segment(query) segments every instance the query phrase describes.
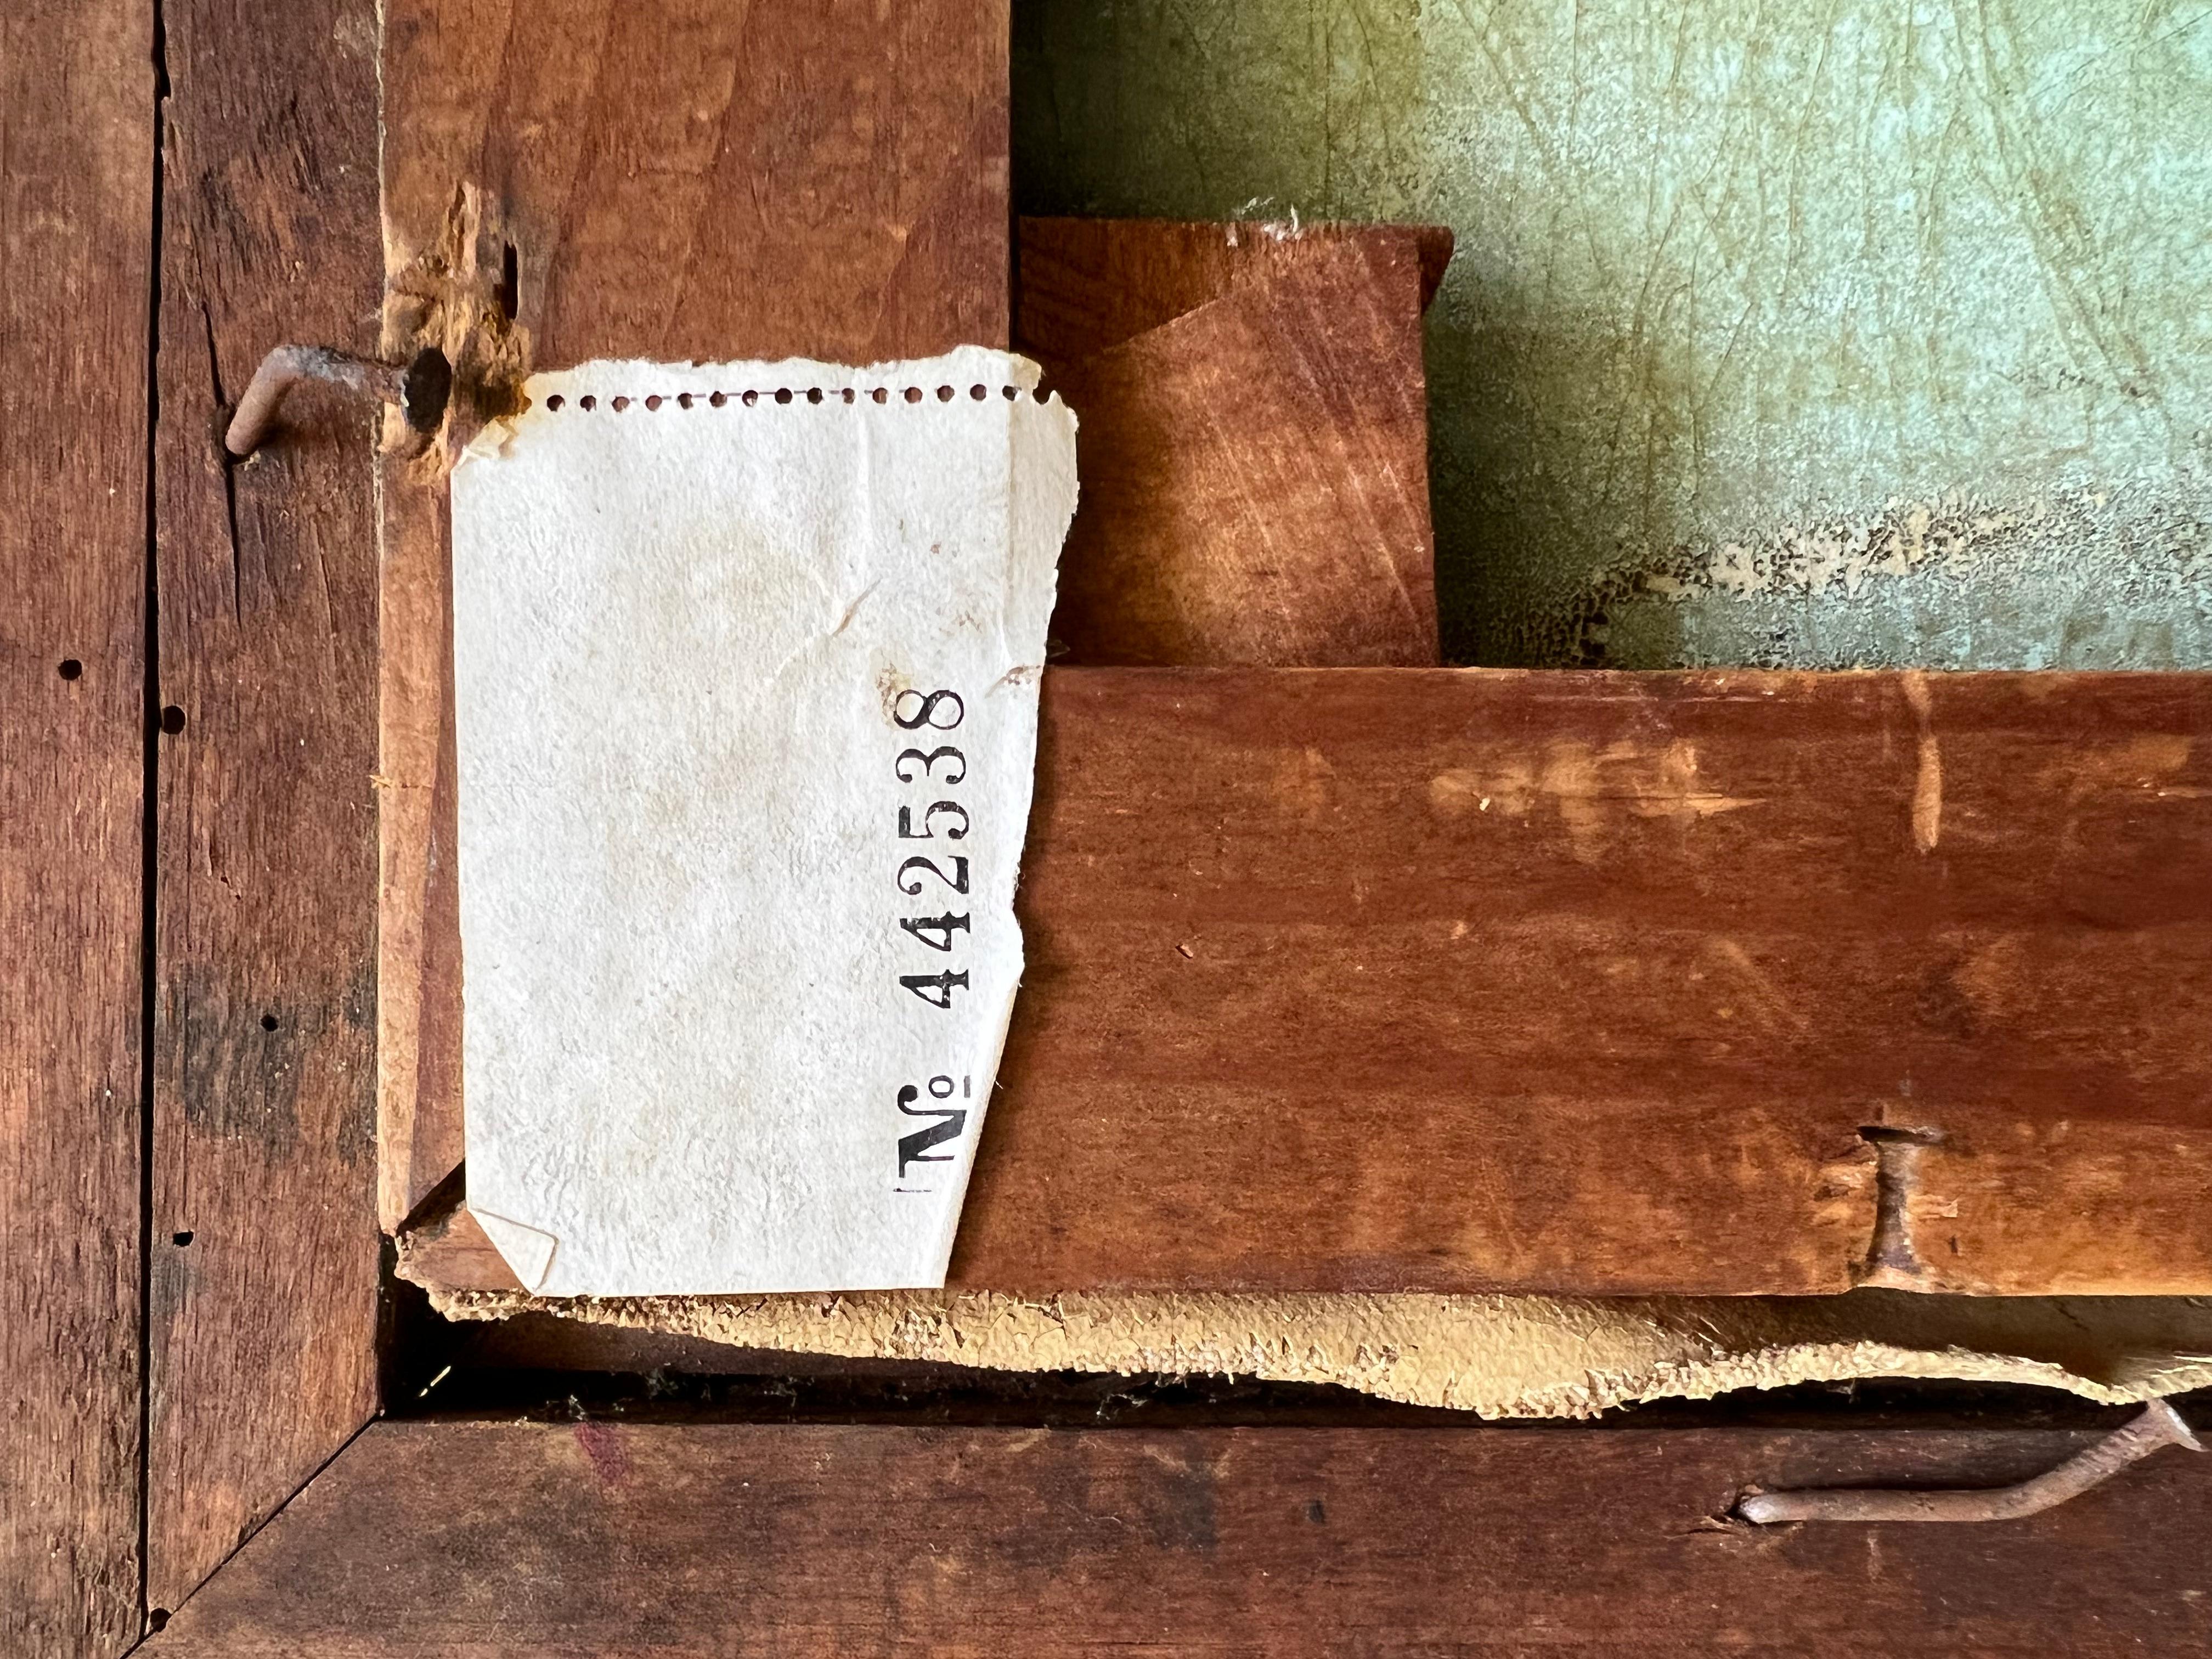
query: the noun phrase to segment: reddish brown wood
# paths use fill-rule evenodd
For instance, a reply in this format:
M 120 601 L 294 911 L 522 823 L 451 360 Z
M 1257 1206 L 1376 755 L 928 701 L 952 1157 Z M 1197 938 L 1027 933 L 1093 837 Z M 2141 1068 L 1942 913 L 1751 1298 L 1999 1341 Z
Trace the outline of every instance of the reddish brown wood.
M 227 469 L 216 438 L 224 402 L 241 392 L 264 351 L 283 340 L 372 349 L 381 261 L 376 204 L 373 0 L 313 0 L 261 12 L 247 27 L 225 7 L 170 0 L 164 10 L 170 96 L 164 157 L 158 467 L 160 696 L 172 714 L 159 747 L 148 1591 L 155 1607 L 173 1607 L 332 1454 L 374 1410 L 379 1261 L 374 1207 L 374 684 L 376 629 L 369 411 L 304 390 L 287 402 L 284 428 L 246 463 Z
M 2055 1655 L 2184 1654 L 2212 1645 L 2203 1563 L 2212 1550 L 2212 1485 L 2188 1455 L 2171 1452 L 2053 1511 L 1990 1527 L 1751 1528 L 1721 1519 L 1746 1484 L 2003 1484 L 2051 1466 L 2094 1437 L 2069 1432 L 1276 1429 L 1089 1431 L 585 1424 L 380 1424 L 360 1439 L 148 1647 L 155 1659 L 659 1659 L 903 1653 L 1303 1655 L 1345 1653 L 1705 1656 L 1719 1653 Z
M 1199 225 L 1164 222 L 1028 220 L 1022 222 L 1018 337 L 1078 414 L 1081 498 L 1063 556 L 1053 634 L 1058 659 L 1072 664 L 1355 665 L 1434 664 L 1437 636 L 1420 309 L 1449 248 L 1449 233 L 1414 227 Z
M 1415 268 L 1420 310 L 1431 301 L 1453 252 L 1454 232 L 1441 225 L 1320 222 L 1293 228 L 1284 222 L 1024 217 L 1017 222 L 1016 345 L 1053 371 L 1065 368 L 1224 297 L 1248 280 L 1299 273 L 1316 254 L 1353 247 L 1382 275 L 1408 260 Z
M 80 0 L 13 10 L 0 27 L 0 1653 L 64 1656 L 114 1655 L 138 1635 L 141 1258 L 141 939 L 145 716 L 146 415 L 152 221 L 152 15 L 141 0 Z
M 1803 1293 L 1839 1291 L 1869 1277 L 1880 1192 L 1867 1125 L 1938 1131 L 1901 1203 L 1911 1254 L 1882 1278 L 1932 1291 L 2202 1293 L 2212 1282 L 2212 1091 L 2201 1032 L 2212 1028 L 2212 683 L 2194 676 L 1053 670 L 1046 676 L 1037 793 L 1019 899 L 1029 960 L 953 1261 L 954 1283 L 1002 1290 L 1156 1288 Z M 423 1255 L 424 1276 L 465 1285 L 471 1257 Z
M 672 0 L 617 7 L 611 0 L 389 0 L 386 14 L 384 198 L 392 272 L 401 286 L 421 283 L 460 185 L 483 187 L 484 270 L 495 273 L 513 248 L 518 317 L 543 368 L 606 356 L 708 360 L 804 356 L 860 362 L 933 354 L 963 342 L 1003 343 L 1009 325 L 1006 0 L 925 0 L 890 7 L 854 0 L 807 9 Z M 379 994 L 382 1219 L 395 1227 L 460 1158 L 459 939 L 450 854 L 453 818 L 447 565 L 441 510 L 416 486 L 387 483 L 383 532 L 385 634 L 381 674 L 382 932 Z

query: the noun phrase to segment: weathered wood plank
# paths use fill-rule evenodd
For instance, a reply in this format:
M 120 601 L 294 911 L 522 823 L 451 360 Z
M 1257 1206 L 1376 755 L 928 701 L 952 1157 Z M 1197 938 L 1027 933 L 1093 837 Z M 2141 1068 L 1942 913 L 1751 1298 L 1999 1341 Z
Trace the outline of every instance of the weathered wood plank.
M 1626 674 L 1431 670 L 1164 671 L 1049 670 L 1044 684 L 1037 792 L 1019 899 L 1029 962 L 952 1261 L 955 1284 L 997 1289 L 1530 1290 L 1593 1293 L 1815 1294 L 1869 1280 L 1983 1293 L 2203 1293 L 2212 1283 L 2212 680 L 2186 675 Z M 1898 1200 L 1911 1255 L 1874 1260 L 1881 1183 L 1867 1126 L 1939 1133 Z
M 80 0 L 13 11 L 0 25 L 0 1652 L 76 1656 L 118 1654 L 138 1635 L 140 1419 L 143 835 L 146 741 L 146 449 L 155 92 L 151 9 L 141 0 Z
M 2201 1292 L 2211 1281 L 2212 1073 L 2200 1035 L 2212 1026 L 2212 684 L 2193 676 L 1094 672 L 1048 676 L 1036 807 L 1021 896 L 1030 963 L 954 1257 L 959 1282 L 1006 1288 L 1104 1285 L 1796 1293 L 1844 1289 L 1865 1273 L 1876 1188 L 1865 1124 L 1938 1130 L 1908 1214 L 1926 1289 Z
M 807 9 L 663 0 L 642 7 L 588 0 L 521 6 L 510 0 L 392 0 L 386 6 L 384 214 L 394 286 L 420 289 L 463 183 L 483 189 L 483 270 L 496 275 L 513 249 L 514 306 L 540 368 L 609 356 L 708 360 L 804 356 L 859 362 L 932 354 L 963 342 L 1004 343 L 1008 331 L 1007 22 L 1006 0 L 928 0 L 890 8 L 854 0 Z M 451 853 L 453 819 L 447 551 L 441 509 L 387 481 L 382 536 L 386 630 L 381 669 L 382 889 L 379 1000 L 382 1220 L 395 1227 L 459 1161 L 459 950 Z M 415 306 L 397 307 L 386 342 L 396 349 L 423 315 Z
M 369 1430 L 147 1648 L 158 1659 L 592 1656 L 594 1659 L 892 1653 L 1291 1655 L 1349 1652 L 1707 1655 L 1717 1652 L 2091 1656 L 2201 1650 L 2212 1638 L 2202 1565 L 2212 1547 L 2212 1486 L 2189 1456 L 2168 1452 L 2080 1499 L 2030 1519 L 1979 1527 L 1749 1528 L 1720 1521 L 1746 1484 L 2002 1484 L 2041 1471 L 2090 1438 L 2075 1432 L 1270 1429 L 1089 1431 L 584 1424 L 386 1424 Z
M 1056 659 L 1074 665 L 1332 666 L 1436 664 L 1437 654 L 1421 310 L 1451 246 L 1449 231 L 1416 226 L 1199 225 L 1176 222 L 1025 219 L 1019 226 L 1016 341 L 1048 367 L 1048 380 L 1077 411 L 1082 494 L 1063 556 L 1052 633 Z
M 376 217 L 374 0 L 306 0 L 241 21 L 226 6 L 169 0 L 157 463 L 161 702 L 173 710 L 160 738 L 148 1587 L 153 1607 L 172 1607 L 331 1455 L 374 1409 L 379 1261 L 374 1206 L 374 682 L 376 631 L 370 418 L 366 410 L 301 393 L 287 404 L 285 428 L 248 462 L 227 469 L 216 441 L 220 407 L 241 392 L 264 351 L 284 340 L 372 349 L 382 263 Z

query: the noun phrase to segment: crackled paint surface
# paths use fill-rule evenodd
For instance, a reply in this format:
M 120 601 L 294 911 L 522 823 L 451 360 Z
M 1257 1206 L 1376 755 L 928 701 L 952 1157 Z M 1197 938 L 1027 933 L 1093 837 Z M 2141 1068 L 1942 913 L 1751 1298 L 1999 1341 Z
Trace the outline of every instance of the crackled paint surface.
M 1410 3 L 1349 0 L 1254 7 L 1210 0 L 1034 0 L 1017 9 L 1016 186 L 1025 211 L 1436 218 L 1455 228 L 1460 249 L 1429 325 L 1434 484 L 1448 653 L 1504 663 L 2212 666 L 2212 3 Z

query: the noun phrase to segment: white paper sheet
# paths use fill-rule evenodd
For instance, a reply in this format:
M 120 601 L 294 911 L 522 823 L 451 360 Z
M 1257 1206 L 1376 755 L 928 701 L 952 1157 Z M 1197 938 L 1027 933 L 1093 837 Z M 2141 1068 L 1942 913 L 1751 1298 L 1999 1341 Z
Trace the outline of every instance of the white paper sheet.
M 1031 798 L 1039 678 L 1060 545 L 1075 501 L 1073 416 L 1031 396 L 1036 368 L 1011 355 L 967 347 L 938 360 L 856 369 L 802 362 L 686 367 L 607 362 L 531 379 L 526 412 L 488 430 L 465 454 L 451 483 L 469 1206 L 526 1286 L 547 1295 L 713 1293 L 941 1285 L 1022 965 L 1012 898 Z

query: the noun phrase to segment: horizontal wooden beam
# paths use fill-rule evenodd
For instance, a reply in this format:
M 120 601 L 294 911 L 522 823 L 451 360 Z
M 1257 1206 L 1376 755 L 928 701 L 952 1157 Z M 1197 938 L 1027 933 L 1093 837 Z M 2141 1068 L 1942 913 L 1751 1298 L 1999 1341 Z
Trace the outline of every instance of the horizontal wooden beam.
M 1042 1431 L 586 1423 L 381 1423 L 364 1433 L 145 1647 L 150 1659 L 410 1659 L 601 1655 L 646 1659 L 899 1653 L 1295 1655 L 1373 1651 L 1704 1656 L 1719 1652 L 2113 1654 L 2200 1652 L 2212 1638 L 2201 1565 L 2212 1547 L 2212 1488 L 2191 1459 L 2169 1451 L 2056 1510 L 1993 1526 L 1750 1528 L 1723 1518 L 1746 1484 L 2005 1484 L 2047 1469 L 2094 1437 L 2066 1431 L 1622 1431 L 1492 1428 Z
M 1003 1290 L 1131 1288 L 1808 1293 L 1875 1283 L 1975 1292 L 2204 1292 L 2212 1284 L 2212 678 L 2161 674 L 1680 673 L 1096 669 L 1046 675 L 1036 799 L 1019 900 L 1030 962 L 962 1223 L 954 1282 Z M 459 1288 L 502 1279 L 463 1224 L 409 1250 L 410 1274 Z

